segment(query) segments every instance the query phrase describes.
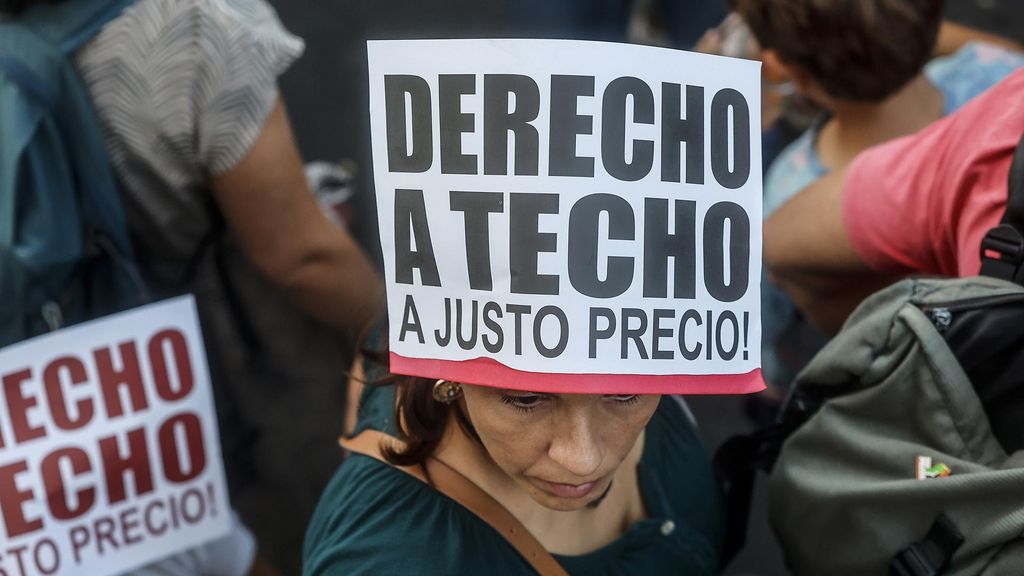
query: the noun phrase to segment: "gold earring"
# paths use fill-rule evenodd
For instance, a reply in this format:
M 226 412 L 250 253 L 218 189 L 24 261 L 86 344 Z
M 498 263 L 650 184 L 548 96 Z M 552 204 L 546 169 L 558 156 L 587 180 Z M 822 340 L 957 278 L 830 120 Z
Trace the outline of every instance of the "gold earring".
M 460 383 L 452 382 L 439 378 L 433 386 L 432 395 L 434 400 L 446 404 L 450 404 L 460 397 L 462 393 L 462 388 Z

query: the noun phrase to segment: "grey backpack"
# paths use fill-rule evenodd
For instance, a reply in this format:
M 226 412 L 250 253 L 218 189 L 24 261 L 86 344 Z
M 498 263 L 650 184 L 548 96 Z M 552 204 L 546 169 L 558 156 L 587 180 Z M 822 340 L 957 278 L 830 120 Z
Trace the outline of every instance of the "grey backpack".
M 769 516 L 791 569 L 797 575 L 877 575 L 922 576 L 934 574 L 1024 576 L 1024 449 L 1024 288 L 1015 283 L 983 277 L 955 280 L 907 280 L 875 295 L 861 306 L 834 340 L 801 373 L 782 413 L 782 425 L 797 428 L 785 439 L 769 479 Z
M 1024 230 L 1024 138 L 1011 168 L 1009 201 L 1001 224 L 987 233 L 982 246 L 982 276 L 962 279 L 908 279 L 876 294 L 859 306 L 840 331 L 797 377 L 775 425 L 752 435 L 731 439 L 715 456 L 731 504 L 730 551 L 742 545 L 754 469 L 768 471 L 769 517 L 790 568 L 797 576 L 908 576 L 959 575 L 1024 576 L 1024 239 L 1019 231 Z

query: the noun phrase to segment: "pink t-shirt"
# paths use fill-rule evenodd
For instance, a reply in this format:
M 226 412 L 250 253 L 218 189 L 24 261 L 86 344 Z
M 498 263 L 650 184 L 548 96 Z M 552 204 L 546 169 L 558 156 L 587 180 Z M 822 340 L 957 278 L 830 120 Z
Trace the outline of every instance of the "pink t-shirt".
M 1000 221 L 1007 201 L 1007 178 L 1013 153 L 1024 131 L 1024 72 L 1023 68 L 967 104 L 957 112 L 912 135 L 866 150 L 850 166 L 842 196 L 844 226 L 854 247 L 864 262 L 874 269 L 887 272 L 913 272 L 951 276 L 974 276 L 980 271 L 980 244 L 985 233 Z

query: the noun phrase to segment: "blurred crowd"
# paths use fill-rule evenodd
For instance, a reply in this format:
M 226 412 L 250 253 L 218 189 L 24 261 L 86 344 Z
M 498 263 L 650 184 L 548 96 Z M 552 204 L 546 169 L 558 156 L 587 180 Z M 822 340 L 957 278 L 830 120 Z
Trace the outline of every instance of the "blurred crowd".
M 308 44 L 288 30 L 266 0 L 137 0 L 73 55 L 97 114 L 143 277 L 155 298 L 196 293 L 207 346 L 236 523 L 231 537 L 136 572 L 142 574 L 293 574 L 306 573 L 350 573 L 346 546 L 329 536 L 348 520 L 322 510 L 342 500 L 341 486 L 329 483 L 344 459 L 336 438 L 366 416 L 355 411 L 360 401 L 389 413 L 396 397 L 373 398 L 348 379 L 358 345 L 383 310 L 383 288 L 377 268 L 365 105 L 365 53 L 351 40 L 399 34 L 434 36 L 467 35 L 421 5 L 365 2 L 343 8 L 327 3 L 277 3 L 285 23 L 316 35 Z M 762 61 L 764 193 L 763 369 L 768 391 L 747 400 L 749 415 L 759 423 L 771 422 L 790 384 L 865 297 L 909 276 L 970 276 L 979 273 L 981 236 L 1002 217 L 1010 158 L 1024 127 L 1024 46 L 1005 30 L 1024 30 L 1024 15 L 1013 11 L 994 25 L 983 17 L 965 22 L 963 2 L 934 0 L 516 0 L 479 4 L 458 17 L 487 21 L 471 31 L 489 35 L 643 42 Z M 315 118 L 337 115 L 358 126 L 348 133 L 318 132 Z M 350 22 L 386 21 L 402 10 L 411 22 L 349 30 Z M 31 9 L 33 1 L 6 0 L 1 7 L 12 16 Z M 349 109 L 321 99 L 337 88 L 347 91 Z M 320 93 L 310 72 L 339 79 Z M 349 482 L 386 481 L 365 472 L 346 476 Z M 298 93 L 295 113 L 296 139 L 286 100 Z M 307 165 L 299 149 L 328 162 Z M 482 415 L 473 424 L 488 434 Z M 298 73 L 285 72 L 301 57 Z M 710 519 L 700 530 L 717 530 Z

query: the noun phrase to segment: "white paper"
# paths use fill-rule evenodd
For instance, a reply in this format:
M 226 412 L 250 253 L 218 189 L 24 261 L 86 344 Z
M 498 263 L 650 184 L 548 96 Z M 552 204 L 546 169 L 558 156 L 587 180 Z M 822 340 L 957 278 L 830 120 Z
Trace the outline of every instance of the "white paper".
M 554 374 L 685 375 L 731 375 L 752 373 L 760 368 L 761 172 L 759 63 L 661 48 L 611 43 L 544 40 L 420 40 L 368 42 L 371 128 L 378 216 L 386 272 L 391 353 L 410 359 L 459 361 L 487 358 L 513 370 Z M 674 251 L 690 245 L 693 256 L 656 257 L 658 241 L 646 242 L 644 232 L 664 225 L 648 219 L 647 210 L 668 220 L 666 230 L 652 235 L 677 234 L 677 239 L 659 241 Z M 415 239 L 428 228 L 439 287 L 424 280 L 423 251 Z M 556 195 L 557 214 L 540 213 L 535 228 L 528 214 L 543 195 Z M 580 83 L 593 86 L 593 95 L 575 95 L 566 114 L 567 84 Z M 689 145 L 662 134 L 687 119 Z M 502 113 L 524 112 L 529 119 L 515 124 L 524 132 L 509 132 Z M 415 125 L 426 126 L 428 109 L 430 154 L 417 144 Z M 498 197 L 501 202 L 468 216 L 463 201 L 490 203 Z M 597 210 L 602 200 L 594 195 L 609 195 L 618 232 L 611 233 L 612 211 Z M 392 133 L 389 140 L 387 82 L 391 82 Z M 461 344 L 454 330 L 459 303 L 462 307 Z M 584 129 L 567 130 L 573 109 Z M 508 142 L 504 158 L 494 152 L 504 133 Z M 503 111 L 507 91 L 502 82 L 518 85 Z M 558 145 L 574 132 L 575 151 Z M 497 126 L 485 151 L 489 119 Z M 583 175 L 561 175 L 581 163 Z M 422 190 L 423 212 L 416 210 L 416 194 Z M 678 110 L 664 105 L 677 92 Z M 478 310 L 476 331 L 471 320 L 474 300 Z M 412 240 L 395 241 L 404 228 Z M 442 131 L 453 135 L 442 150 Z M 531 278 L 531 261 L 543 279 Z M 672 155 L 678 155 L 678 169 L 673 170 Z
M 0 573 L 9 576 L 25 574 L 104 575 L 120 573 L 228 534 L 231 517 L 219 445 L 217 424 L 204 349 L 193 298 L 182 297 L 55 332 L 0 350 Z M 119 458 L 131 463 L 127 471 L 116 472 Z

